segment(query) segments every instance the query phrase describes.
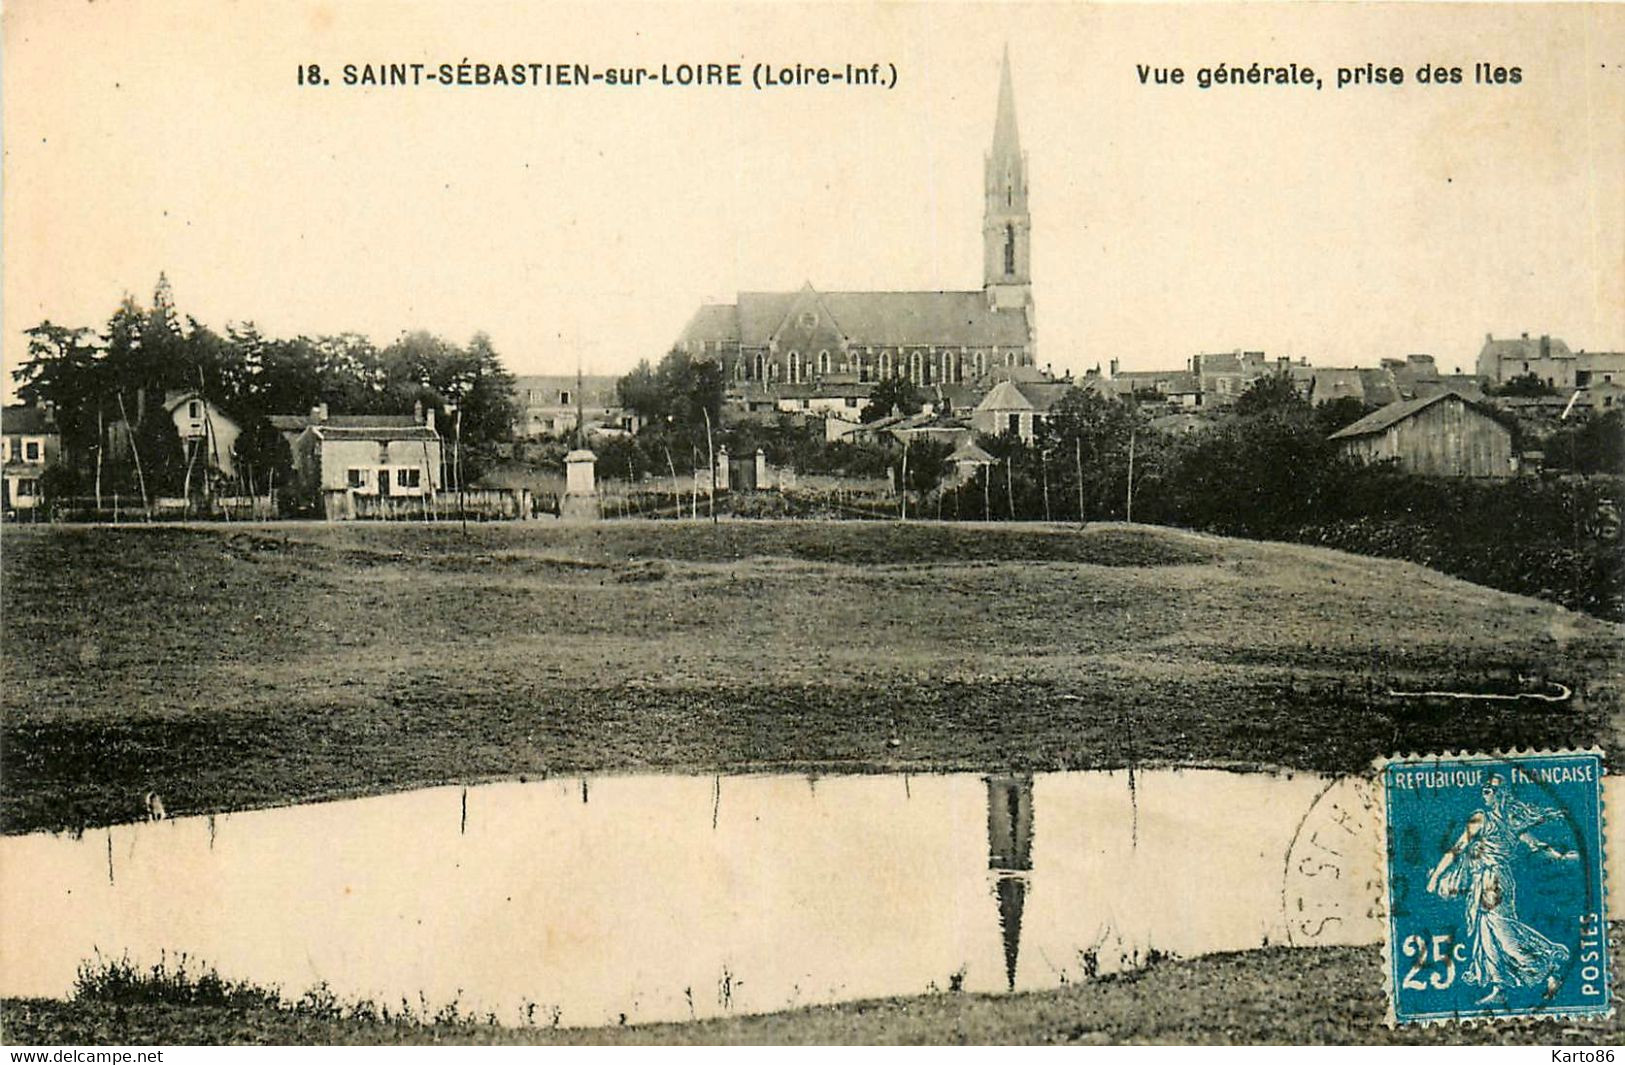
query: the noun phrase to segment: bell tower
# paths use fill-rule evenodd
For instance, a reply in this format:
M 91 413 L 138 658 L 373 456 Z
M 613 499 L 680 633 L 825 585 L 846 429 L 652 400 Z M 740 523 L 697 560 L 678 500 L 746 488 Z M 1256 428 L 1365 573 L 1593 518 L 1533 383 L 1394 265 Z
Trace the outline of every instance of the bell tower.
M 1008 46 L 1003 57 L 995 127 L 991 150 L 985 161 L 984 250 L 984 287 L 993 309 L 1021 309 L 1031 305 L 1030 239 L 1031 223 L 1028 205 L 1027 159 L 1020 147 L 1015 108 Z

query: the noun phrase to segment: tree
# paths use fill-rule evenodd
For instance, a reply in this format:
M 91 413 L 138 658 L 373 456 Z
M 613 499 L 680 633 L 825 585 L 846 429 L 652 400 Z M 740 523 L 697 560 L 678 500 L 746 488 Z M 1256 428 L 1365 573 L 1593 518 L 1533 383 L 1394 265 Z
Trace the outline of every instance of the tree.
M 1532 371 L 1509 379 L 1493 392 L 1495 394 L 1511 397 L 1538 397 L 1555 395 L 1557 391 Z
M 667 412 L 666 403 L 654 370 L 647 359 L 642 359 L 633 370 L 617 381 L 617 393 L 621 405 L 636 414 L 648 424 L 663 423 Z
M 1348 426 L 1377 408 L 1354 396 L 1342 396 L 1318 405 L 1314 409 L 1316 420 L 1322 432 L 1328 436 Z
M 48 402 L 54 405 L 64 447 L 71 452 L 83 452 L 97 444 L 97 407 L 106 376 L 99 349 L 92 343 L 93 335 L 91 329 L 60 326 L 47 321 L 24 332 L 28 339 L 28 358 L 12 375 L 19 382 L 18 395 L 23 402 L 33 404 Z
M 1304 398 L 1290 374 L 1278 372 L 1256 377 L 1233 405 L 1232 412 L 1239 417 L 1278 411 L 1289 411 L 1301 413 L 1310 410 L 1309 402 Z
M 707 417 L 713 426 L 719 421 L 725 383 L 722 364 L 714 359 L 694 359 L 685 352 L 673 349 L 661 362 L 656 373 L 657 385 L 664 398 L 666 416 L 675 427 L 692 431 L 703 430 Z
M 894 412 L 906 415 L 918 413 L 923 407 L 923 398 L 920 391 L 904 377 L 890 377 L 879 381 L 871 392 L 869 402 L 860 413 L 860 420 L 866 424 L 888 417 Z
M 1135 441 L 1137 466 L 1146 465 L 1151 434 L 1138 408 L 1089 389 L 1072 387 L 1052 406 L 1049 418 L 1038 424 L 1035 461 L 1046 464 L 1032 479 L 1047 483 L 1051 467 L 1055 472 L 1055 488 L 1070 504 L 1065 513 L 1076 513 L 1080 486 L 1078 469 L 1081 465 L 1083 506 L 1089 518 L 1120 514 L 1126 507 L 1130 442 Z

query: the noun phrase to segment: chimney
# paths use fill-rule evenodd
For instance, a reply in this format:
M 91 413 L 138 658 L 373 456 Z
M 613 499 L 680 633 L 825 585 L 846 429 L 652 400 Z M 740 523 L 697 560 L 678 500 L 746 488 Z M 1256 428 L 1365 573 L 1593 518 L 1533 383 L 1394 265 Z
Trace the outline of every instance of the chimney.
M 1109 367 L 1111 378 L 1117 378 L 1119 371 L 1119 359 L 1114 357 L 1109 360 Z
M 415 424 L 423 424 L 424 420 L 424 405 L 420 399 L 414 401 L 413 420 Z
M 436 427 L 436 419 L 435 410 L 432 406 L 425 409 L 424 424 L 429 430 L 433 431 Z
M 1189 361 L 1190 371 L 1193 375 L 1200 377 L 1202 366 L 1202 357 L 1199 353 L 1191 356 Z
M 1542 335 L 1540 339 L 1540 349 L 1542 358 L 1550 358 L 1551 345 L 1549 335 Z
M 1529 339 L 1529 335 L 1527 331 L 1521 333 L 1521 337 L 1524 341 Z
M 310 410 L 310 418 L 313 422 L 320 423 L 325 423 L 328 419 L 328 404 L 325 402 L 314 405 Z

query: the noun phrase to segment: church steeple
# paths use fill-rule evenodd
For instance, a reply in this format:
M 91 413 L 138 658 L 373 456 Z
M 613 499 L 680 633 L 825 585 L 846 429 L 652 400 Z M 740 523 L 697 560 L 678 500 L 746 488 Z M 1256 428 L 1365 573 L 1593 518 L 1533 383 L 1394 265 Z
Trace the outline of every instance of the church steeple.
M 1028 208 L 1027 160 L 1020 147 L 1008 46 L 1003 57 L 993 141 L 985 162 L 984 253 L 984 284 L 992 306 L 1001 309 L 1023 308 L 1031 303 L 1030 235 L 1031 223 Z

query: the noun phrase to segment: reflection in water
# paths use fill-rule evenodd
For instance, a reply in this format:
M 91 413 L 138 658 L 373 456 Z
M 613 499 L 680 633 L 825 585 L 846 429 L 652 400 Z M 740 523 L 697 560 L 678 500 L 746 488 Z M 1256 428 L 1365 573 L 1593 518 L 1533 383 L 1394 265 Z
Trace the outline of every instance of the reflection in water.
M 1138 771 L 1132 793 L 1124 773 L 880 776 L 766 776 L 728 777 L 725 810 L 720 776 L 593 777 L 578 779 L 442 788 L 336 803 L 115 826 L 102 841 L 41 834 L 0 839 L 0 995 L 66 995 L 78 964 L 96 952 L 145 962 L 179 950 L 217 966 L 224 976 L 280 987 L 293 998 L 323 980 L 344 1000 L 452 1002 L 514 1024 L 526 1011 L 570 1025 L 669 1020 L 958 987 L 980 993 L 1045 988 L 1134 964 L 1155 950 L 1185 956 L 1284 941 L 1283 871 L 1298 825 L 1327 783 L 1322 778 L 1199 770 Z M 1339 884 L 1313 904 L 1364 915 L 1370 898 Z M 1333 929 L 1346 942 L 1375 941 L 1381 928 L 1357 918 Z
M 1031 868 L 1031 849 L 1033 825 L 1031 776 L 987 777 L 987 807 L 989 854 L 989 868 L 995 878 L 994 887 L 998 900 L 999 922 L 1003 939 L 1007 990 L 1014 990 L 1020 943 L 1022 914 Z

